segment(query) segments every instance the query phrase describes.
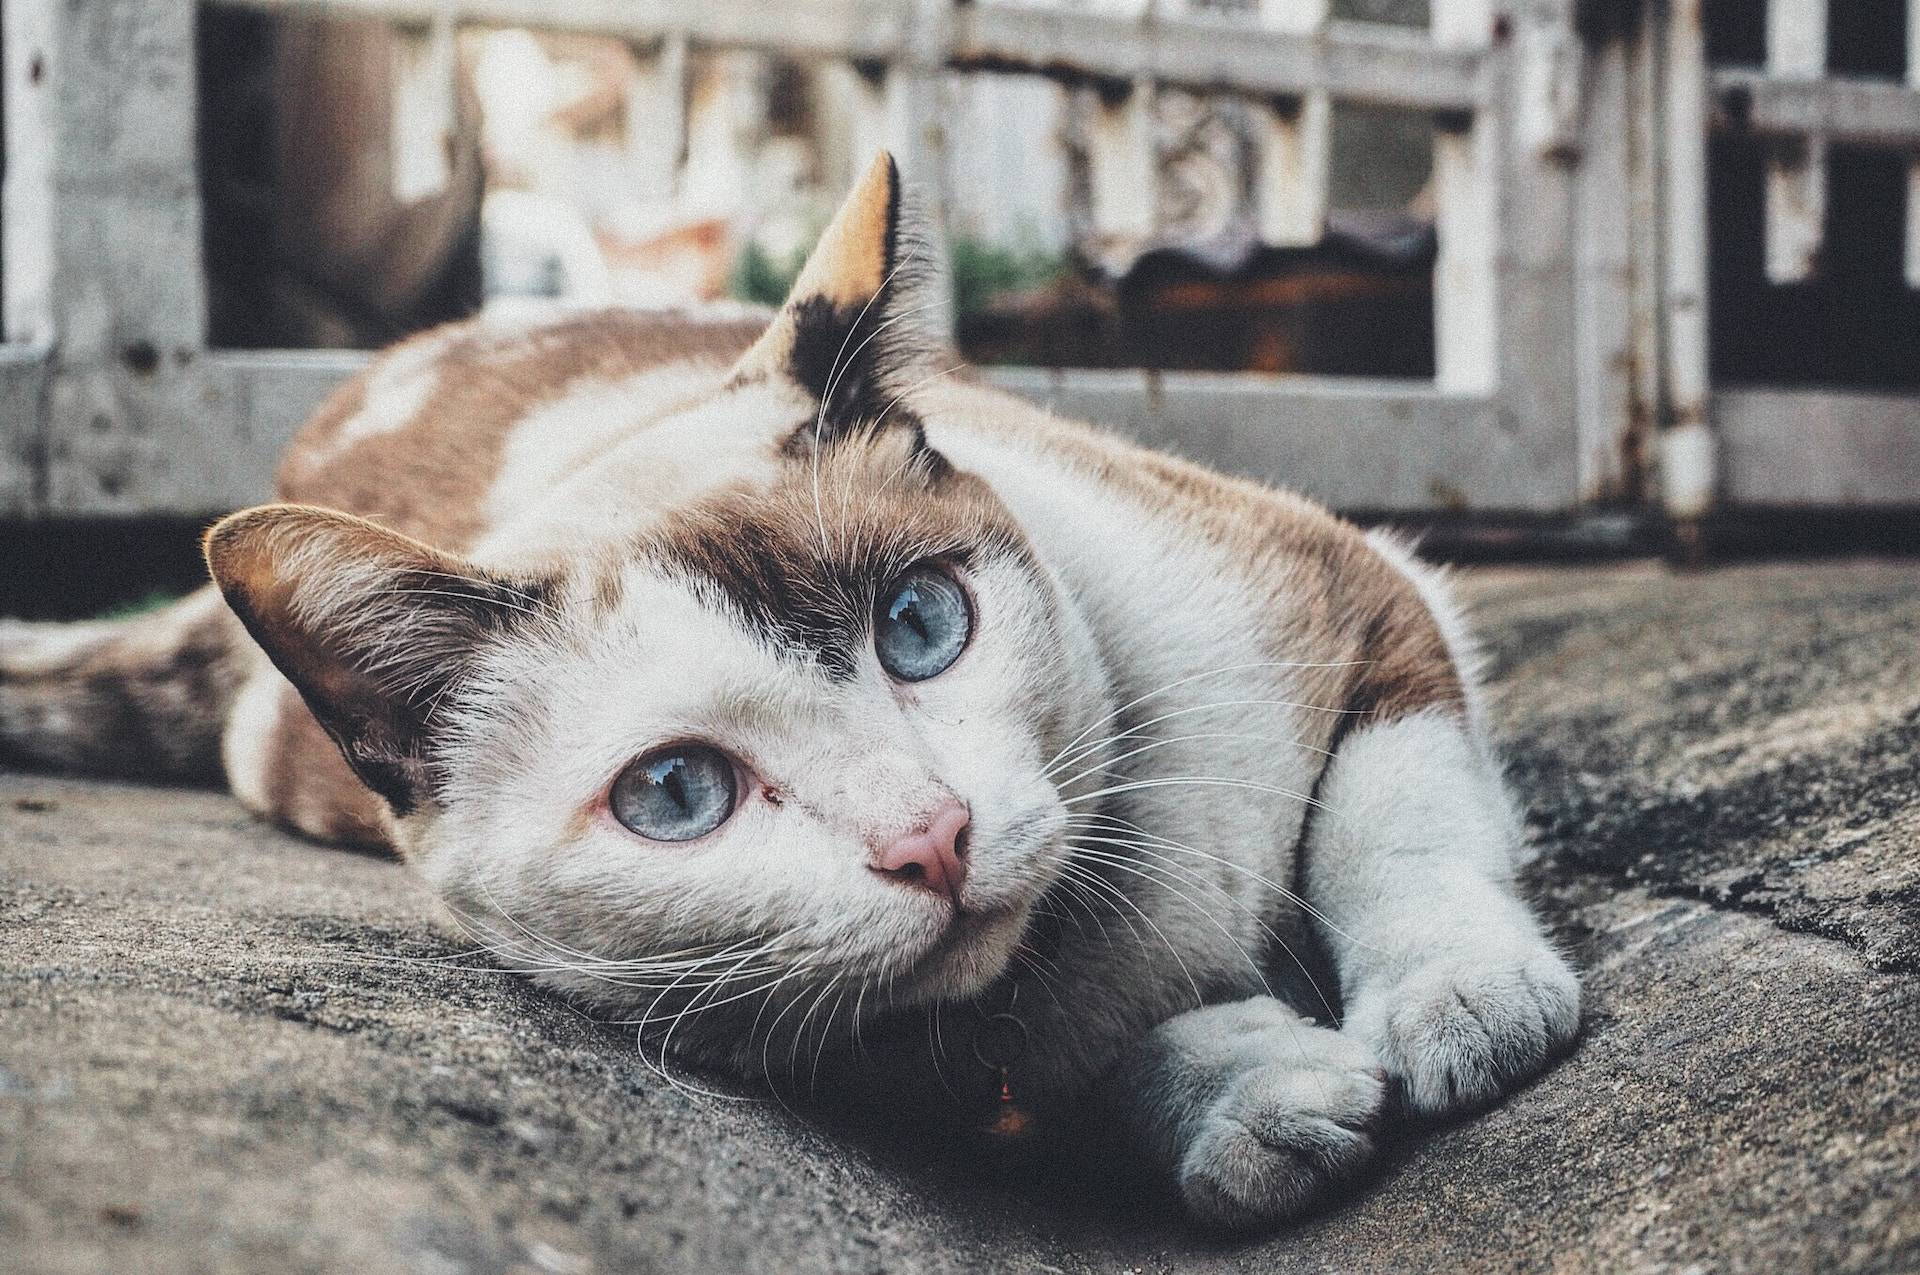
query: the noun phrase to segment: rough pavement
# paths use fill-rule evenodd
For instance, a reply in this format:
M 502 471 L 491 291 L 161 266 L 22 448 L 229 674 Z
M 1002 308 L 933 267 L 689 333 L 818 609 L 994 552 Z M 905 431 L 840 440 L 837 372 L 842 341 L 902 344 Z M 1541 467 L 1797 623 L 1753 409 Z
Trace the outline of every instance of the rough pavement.
M 505 976 L 447 967 L 453 949 L 425 893 L 390 862 L 308 846 L 259 827 L 223 796 L 0 774 L 0 1266 L 10 1271 L 832 1271 L 1915 1270 L 1920 1257 L 1920 562 L 1755 565 L 1680 577 L 1653 566 L 1483 572 L 1468 578 L 1489 639 L 1505 736 L 1542 848 L 1528 879 L 1585 975 L 1588 1011 L 1579 1049 L 1539 1082 L 1480 1119 L 1405 1136 L 1349 1201 L 1305 1225 L 1255 1242 L 1211 1243 L 1096 1170 L 1010 1187 L 903 1147 L 850 1138 L 765 1102 L 710 1098 L 669 1088 L 623 1038 Z

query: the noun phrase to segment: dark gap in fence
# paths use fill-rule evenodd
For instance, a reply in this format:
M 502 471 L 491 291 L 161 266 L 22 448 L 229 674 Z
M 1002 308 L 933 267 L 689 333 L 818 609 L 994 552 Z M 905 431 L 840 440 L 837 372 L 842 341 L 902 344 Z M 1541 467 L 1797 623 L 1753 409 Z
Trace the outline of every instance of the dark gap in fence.
M 0 519 L 0 616 L 30 619 L 83 619 L 140 609 L 191 591 L 208 580 L 198 544 L 209 519 L 182 517 L 145 517 L 141 518 L 57 518 L 41 520 Z
M 1901 258 L 1906 194 L 1906 156 L 1894 151 L 1835 145 L 1829 154 L 1827 226 L 1815 276 L 1804 283 L 1777 285 L 1767 282 L 1763 268 L 1766 142 L 1749 137 L 1720 136 L 1710 143 L 1711 254 L 1710 258 L 1711 374 L 1717 384 L 1828 386 L 1867 390 L 1914 390 L 1920 386 L 1920 293 L 1906 285 Z

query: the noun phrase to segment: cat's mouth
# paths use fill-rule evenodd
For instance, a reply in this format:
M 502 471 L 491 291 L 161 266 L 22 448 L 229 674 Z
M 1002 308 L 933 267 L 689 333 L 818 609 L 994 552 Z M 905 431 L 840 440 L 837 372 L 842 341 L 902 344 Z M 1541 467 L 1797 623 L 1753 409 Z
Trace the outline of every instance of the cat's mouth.
M 1031 900 L 1021 901 L 984 908 L 958 908 L 944 928 L 912 965 L 906 983 L 919 998 L 933 999 L 963 998 L 976 994 L 1001 976 L 1009 965 L 1031 918 Z

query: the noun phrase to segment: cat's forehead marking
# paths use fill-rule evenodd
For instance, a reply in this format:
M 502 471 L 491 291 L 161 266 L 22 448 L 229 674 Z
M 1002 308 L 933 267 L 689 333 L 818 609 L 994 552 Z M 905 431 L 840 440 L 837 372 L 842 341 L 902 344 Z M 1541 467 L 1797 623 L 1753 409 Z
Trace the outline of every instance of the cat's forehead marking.
M 837 679 L 851 678 L 859 665 L 877 595 L 894 576 L 916 561 L 935 557 L 960 564 L 1018 553 L 1025 540 L 979 481 L 944 468 L 934 477 L 909 470 L 911 438 L 829 448 L 817 470 L 811 458 L 793 460 L 780 480 L 765 489 L 732 491 L 691 506 L 664 520 L 647 542 L 647 554 L 667 570 L 712 594 L 768 644 L 806 659 Z

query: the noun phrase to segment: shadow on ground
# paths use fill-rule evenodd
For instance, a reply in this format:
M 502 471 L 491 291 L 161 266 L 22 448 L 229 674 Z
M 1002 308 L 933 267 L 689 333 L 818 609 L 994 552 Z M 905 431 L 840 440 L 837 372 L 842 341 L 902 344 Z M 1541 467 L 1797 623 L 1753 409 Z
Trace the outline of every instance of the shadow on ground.
M 1652 567 L 1487 572 L 1468 577 L 1488 634 L 1503 726 L 1542 847 L 1528 880 L 1586 975 L 1589 1011 L 1580 1047 L 1545 1078 L 1480 1119 L 1407 1137 L 1350 1200 L 1307 1225 L 1249 1244 L 1206 1243 L 1098 1168 L 1011 1185 L 920 1162 L 897 1146 L 842 1139 L 773 1104 L 702 1097 L 664 1085 L 625 1039 L 504 977 L 440 964 L 451 948 L 423 891 L 391 863 L 298 844 L 255 825 L 224 796 L 0 775 L 0 1250 L 19 1271 L 719 1271 L 1896 1270 L 1920 1264 L 1920 564 L 1861 561 L 1674 576 Z

